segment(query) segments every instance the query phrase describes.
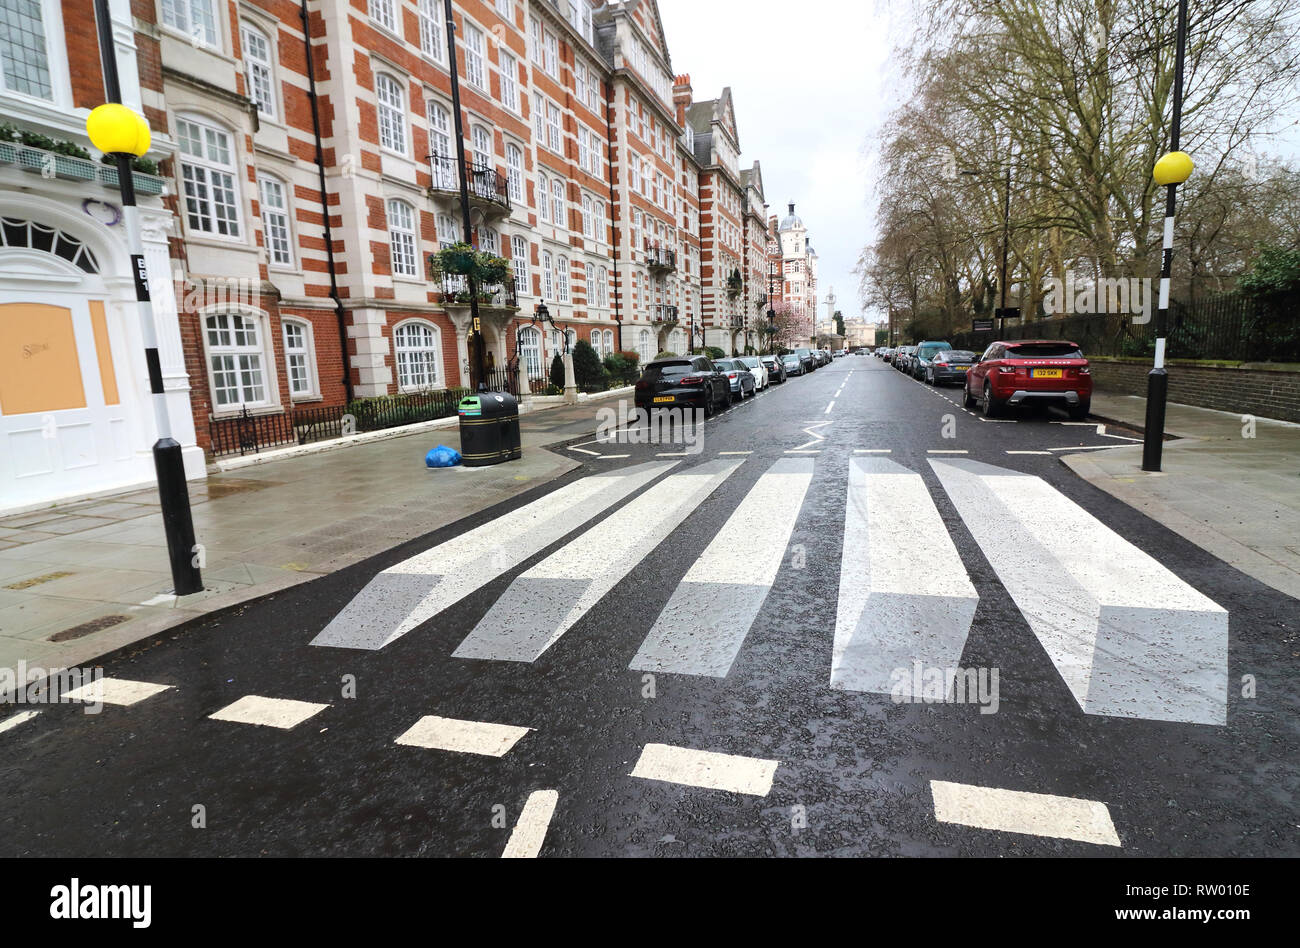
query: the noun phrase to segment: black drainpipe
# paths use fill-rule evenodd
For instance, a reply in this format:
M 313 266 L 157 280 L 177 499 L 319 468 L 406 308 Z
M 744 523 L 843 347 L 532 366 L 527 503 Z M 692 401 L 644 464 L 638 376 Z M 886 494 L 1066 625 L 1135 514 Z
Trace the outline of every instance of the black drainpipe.
M 614 181 L 613 152 L 614 144 L 612 120 L 610 116 L 611 104 L 613 100 L 613 83 L 611 79 L 606 85 L 607 155 L 608 178 L 611 216 L 618 206 L 615 194 Z M 622 340 L 621 298 L 619 279 L 619 248 L 617 236 L 612 240 L 613 257 L 615 318 L 617 323 L 617 352 L 624 351 Z
M 347 403 L 351 403 L 355 397 L 351 375 L 345 310 L 338 291 L 326 180 L 318 103 L 314 73 L 314 65 L 307 0 L 301 0 L 300 14 L 304 33 L 304 40 L 315 148 L 315 158 L 317 166 L 330 287 L 329 294 L 335 305 L 344 376 L 343 381 Z

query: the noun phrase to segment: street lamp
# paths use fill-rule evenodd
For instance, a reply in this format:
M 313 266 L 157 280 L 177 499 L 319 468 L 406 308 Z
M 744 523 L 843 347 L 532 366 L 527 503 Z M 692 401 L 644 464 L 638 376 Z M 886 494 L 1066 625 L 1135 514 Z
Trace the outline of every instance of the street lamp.
M 1157 312 L 1154 361 L 1148 379 L 1142 470 L 1157 473 L 1161 468 L 1168 381 L 1167 373 L 1164 367 L 1170 282 L 1172 267 L 1174 225 L 1177 186 L 1187 180 L 1194 166 L 1190 157 L 1179 150 L 1188 5 L 1187 0 L 1179 0 L 1177 21 L 1173 111 L 1170 136 L 1170 151 L 1157 162 L 1153 170 L 1155 183 L 1166 187 L 1166 206 L 1159 296 Z
M 115 158 L 128 250 L 130 256 L 158 437 L 152 447 L 175 596 L 182 596 L 202 592 L 203 585 L 196 557 L 196 545 L 181 445 L 173 438 L 162 377 L 157 337 L 134 189 L 131 161 L 147 152 L 152 138 L 147 121 L 121 103 L 121 93 L 108 0 L 93 0 L 107 103 L 94 108 L 87 119 L 87 134 L 95 147 Z

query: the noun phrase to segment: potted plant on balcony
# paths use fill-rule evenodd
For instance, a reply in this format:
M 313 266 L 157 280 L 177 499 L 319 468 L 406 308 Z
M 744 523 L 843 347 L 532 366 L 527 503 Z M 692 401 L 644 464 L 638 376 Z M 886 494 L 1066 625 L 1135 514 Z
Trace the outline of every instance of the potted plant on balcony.
M 733 270 L 733 272 L 728 278 L 726 282 L 726 290 L 728 298 L 734 301 L 739 297 L 743 289 L 743 280 L 738 270 Z
M 479 302 L 492 303 L 496 290 L 506 284 L 510 270 L 509 261 L 494 254 L 476 250 L 468 244 L 456 243 L 429 256 L 429 270 L 430 280 L 444 282 L 444 303 L 450 295 L 452 302 L 467 305 L 470 301 L 469 282 L 477 288 Z M 467 281 L 454 289 L 447 287 L 447 277 L 464 277 Z

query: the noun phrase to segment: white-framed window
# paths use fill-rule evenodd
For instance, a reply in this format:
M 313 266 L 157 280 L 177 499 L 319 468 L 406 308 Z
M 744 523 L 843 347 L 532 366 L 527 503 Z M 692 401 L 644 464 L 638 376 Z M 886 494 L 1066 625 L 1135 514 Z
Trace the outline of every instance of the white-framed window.
M 472 162 L 483 167 L 492 167 L 493 160 L 492 135 L 483 126 L 475 125 L 471 129 L 472 152 Z
M 556 297 L 558 302 L 566 303 L 570 301 L 570 269 L 568 256 L 560 255 L 556 261 L 556 281 L 557 293 Z
M 545 174 L 539 173 L 538 178 L 538 197 L 539 217 L 540 221 L 550 223 L 550 206 L 549 179 Z
M 527 240 L 522 235 L 512 235 L 511 242 L 512 265 L 518 293 L 532 294 L 529 276 L 529 248 Z
M 380 145 L 385 149 L 403 155 L 407 154 L 407 143 L 405 110 L 405 94 L 400 81 L 386 73 L 377 73 L 375 81 L 375 89 L 377 102 Z
M 575 8 L 575 25 L 580 33 L 588 43 L 594 43 L 593 12 L 590 3 L 585 0 L 572 0 Z
M 559 56 L 557 36 L 552 32 L 546 31 L 544 37 L 544 68 L 546 73 L 555 79 L 559 79 Z
M 598 270 L 597 274 L 596 293 L 596 305 L 602 307 L 607 307 L 609 304 L 608 289 L 608 270 L 602 265 Z M 611 338 L 611 354 L 612 352 L 612 336 Z
M 648 158 L 642 159 L 641 182 L 641 193 L 643 197 L 649 198 L 651 192 L 652 182 L 652 175 L 651 164 Z
M 553 152 L 563 153 L 563 143 L 561 113 L 559 106 L 551 102 L 546 102 L 547 120 L 547 145 Z
M 595 71 L 594 70 L 589 74 L 587 86 L 587 104 L 591 111 L 600 113 L 601 109 L 601 84 Z
M 632 249 L 634 254 L 638 252 L 642 249 L 642 240 L 641 236 L 642 224 L 642 215 L 639 209 L 633 209 L 631 221 L 631 229 Z
M 598 200 L 593 202 L 593 238 L 602 243 L 606 241 L 607 234 L 606 227 L 606 206 L 604 202 Z
M 522 203 L 524 199 L 524 189 L 523 182 L 524 162 L 522 150 L 516 145 L 508 143 L 506 147 L 507 178 L 508 192 L 511 201 Z
M 313 339 L 310 323 L 299 320 L 284 319 L 282 323 L 285 365 L 289 390 L 291 397 L 311 397 L 317 393 Z
M 501 99 L 504 106 L 511 111 L 516 113 L 520 113 L 520 104 L 518 82 L 518 67 L 516 57 L 504 52 L 500 52 L 500 65 Z
M 603 335 L 604 337 L 604 344 L 603 353 L 606 357 L 614 354 L 614 335 L 612 330 L 605 330 Z
M 554 299 L 554 272 L 553 255 L 548 251 L 543 251 L 540 258 L 542 285 L 542 297 L 547 298 Z
M 411 205 L 397 198 L 387 200 L 386 208 L 389 231 L 391 270 L 394 276 L 414 277 L 418 275 L 417 252 L 417 240 L 414 209 Z
M 594 306 L 596 273 L 595 265 L 587 261 L 585 265 L 584 283 L 586 299 L 588 306 Z M 599 350 L 598 346 L 593 338 L 593 345 Z M 593 337 L 597 334 L 593 333 Z
M 439 214 L 436 218 L 437 235 L 440 249 L 445 249 L 460 241 L 462 235 L 460 227 L 452 216 L 445 214 Z
M 529 326 L 520 330 L 519 339 L 519 360 L 529 380 L 543 378 L 541 338 L 541 334 L 535 327 Z
M 480 89 L 487 90 L 487 85 L 484 48 L 484 33 L 472 24 L 466 23 L 464 29 L 465 63 L 466 78 L 469 83 Z
M 217 26 L 215 0 L 162 0 L 162 19 L 164 24 L 173 28 L 184 34 L 196 43 L 210 47 L 217 47 Z M 9 7 L 9 1 L 4 6 Z
M 396 32 L 396 17 L 394 0 L 368 0 L 368 14 L 373 21 L 391 32 Z
M 236 159 L 231 135 L 225 130 L 191 118 L 178 118 L 176 124 L 181 156 L 179 164 L 188 226 L 192 231 L 222 237 L 237 238 L 241 236 Z
M 456 157 L 452 146 L 451 129 L 451 120 L 448 110 L 436 100 L 426 98 L 426 115 L 429 128 L 429 146 L 434 187 L 443 190 L 454 189 L 459 185 L 456 173 Z
M 589 195 L 584 194 L 582 198 L 582 232 L 584 237 L 589 238 L 594 238 L 593 202 Z
M 637 350 L 642 364 L 651 361 L 656 353 L 653 350 L 652 335 L 649 329 L 644 328 L 639 331 Z
M 529 50 L 532 61 L 540 65 L 543 61 L 542 44 L 543 29 L 540 19 L 534 16 L 530 16 L 529 23 Z
M 481 250 L 500 256 L 500 244 L 498 232 L 489 227 L 484 227 L 480 234 L 479 242 Z
M 633 159 L 630 164 L 630 178 L 631 190 L 634 192 L 639 192 L 641 188 L 641 169 L 640 162 Z
M 575 96 L 579 102 L 587 103 L 587 96 L 588 68 L 584 60 L 578 59 L 575 65 L 574 75 L 575 83 Z
M 0 37 L 0 90 L 49 101 L 55 100 L 55 89 L 51 71 L 50 54 L 53 44 L 61 41 L 63 37 L 53 36 L 49 17 L 38 0 L 0 0 L 0 25 L 4 25 Z
M 501 16 L 509 21 L 511 19 L 513 11 L 513 0 L 495 0 L 495 6 L 497 11 Z
M 255 104 L 260 115 L 275 121 L 277 115 L 272 48 L 271 42 L 259 28 L 246 23 L 242 25 L 241 34 L 246 80 L 249 96 Z
M 557 176 L 551 181 L 552 204 L 552 224 L 557 227 L 567 228 L 568 224 L 565 203 L 565 181 Z
M 446 45 L 443 21 L 443 8 L 441 0 L 419 0 L 417 9 L 421 50 L 427 56 L 440 63 L 444 63 L 446 56 Z
M 205 323 L 211 384 L 215 406 L 219 410 L 268 404 L 268 389 L 264 369 L 264 356 L 258 319 L 254 316 L 235 313 L 218 313 L 207 316 Z
M 543 96 L 539 93 L 534 91 L 532 102 L 532 114 L 534 129 L 534 140 L 539 143 L 543 140 L 544 132 L 544 116 L 545 112 Z
M 394 352 L 399 390 L 405 391 L 425 390 L 439 386 L 442 374 L 441 369 L 442 360 L 440 334 L 436 326 L 423 320 L 413 320 L 397 325 L 393 331 Z
M 269 262 L 275 266 L 292 266 L 294 262 L 290 209 L 287 190 L 283 181 L 268 174 L 259 174 L 258 179 L 260 208 L 265 242 Z

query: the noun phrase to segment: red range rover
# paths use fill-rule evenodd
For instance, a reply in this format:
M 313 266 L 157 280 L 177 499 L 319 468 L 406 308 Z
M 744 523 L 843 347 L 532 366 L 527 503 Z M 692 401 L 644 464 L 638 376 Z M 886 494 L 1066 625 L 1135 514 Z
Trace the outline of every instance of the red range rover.
M 1082 420 L 1089 412 L 1093 384 L 1088 361 L 1075 343 L 1065 341 L 1028 340 L 993 342 L 967 373 L 964 394 L 965 407 L 972 410 L 978 403 L 986 417 L 996 416 L 1003 407 L 1019 405 L 1032 400 L 1053 402 L 1064 406 L 1072 420 Z

